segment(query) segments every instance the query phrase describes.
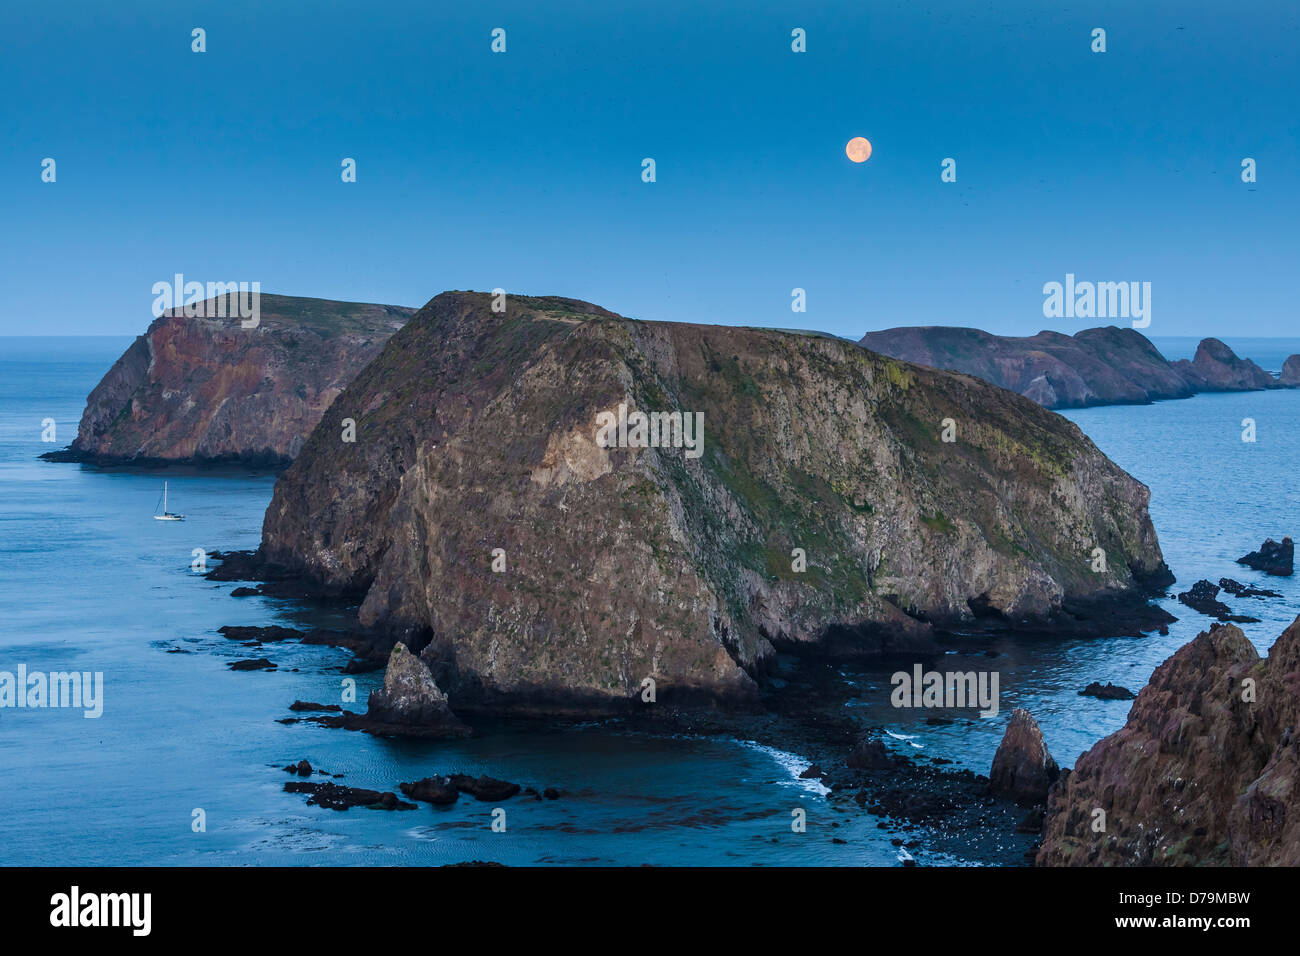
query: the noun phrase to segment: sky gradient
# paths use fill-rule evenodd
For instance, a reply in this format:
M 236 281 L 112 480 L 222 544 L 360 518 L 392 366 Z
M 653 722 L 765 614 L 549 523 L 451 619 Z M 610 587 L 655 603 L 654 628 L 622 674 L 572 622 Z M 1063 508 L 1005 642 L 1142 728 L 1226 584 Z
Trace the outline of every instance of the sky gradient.
M 442 289 L 492 289 L 583 298 L 636 318 L 817 329 L 848 336 L 897 325 L 971 325 L 1006 334 L 1077 330 L 1105 320 L 1044 319 L 1042 285 L 1073 272 L 1080 280 L 1152 282 L 1152 335 L 1296 335 L 1300 196 L 1300 6 L 1290 0 L 957 3 L 953 0 L 840 3 L 559 2 L 297 4 L 123 0 L 106 10 L 93 3 L 7 4 L 0 13 L 0 119 L 6 132 L 0 164 L 8 306 L 0 316 L 0 334 L 139 334 L 151 320 L 152 285 L 179 272 L 196 281 L 259 281 L 264 292 L 420 306 Z M 874 144 L 868 163 L 849 163 L 843 144 L 859 134 Z M 1241 158 L 1257 160 L 1258 183 L 1241 182 Z M 507 53 L 490 52 L 492 28 L 507 29 Z M 340 182 L 342 158 L 357 159 L 357 183 Z M 191 28 L 207 30 L 207 53 L 191 53 Z M 1090 51 L 1092 28 L 1107 29 L 1107 53 Z M 940 182 L 943 158 L 957 159 L 957 183 Z M 57 159 L 57 183 L 41 182 L 42 158 Z M 807 30 L 807 53 L 790 51 L 792 28 Z M 792 288 L 807 290 L 807 312 L 790 311 Z M 657 183 L 641 182 L 642 158 L 656 159 Z

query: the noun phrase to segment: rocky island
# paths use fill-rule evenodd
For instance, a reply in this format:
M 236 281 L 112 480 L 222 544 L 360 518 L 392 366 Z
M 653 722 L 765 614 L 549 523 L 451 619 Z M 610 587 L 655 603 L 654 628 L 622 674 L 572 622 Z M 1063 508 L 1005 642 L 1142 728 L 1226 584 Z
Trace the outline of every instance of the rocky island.
M 973 377 L 909 365 L 831 337 L 768 330 L 637 321 L 573 299 L 511 297 L 503 313 L 486 293 L 450 292 L 437 296 L 395 335 L 331 405 L 274 491 L 256 561 L 279 577 L 295 575 L 328 592 L 358 595 L 361 625 L 418 651 L 457 714 L 482 710 L 588 714 L 650 703 L 754 705 L 762 674 L 778 648 L 828 656 L 932 653 L 934 629 L 982 625 L 1095 632 L 1113 624 L 1113 608 L 1145 606 L 1144 595 L 1171 582 L 1147 510 L 1148 490 L 1107 459 L 1070 421 Z M 658 442 L 642 429 L 647 418 L 657 426 Z
M 1300 385 L 1300 356 L 1292 356 L 1278 380 L 1250 360 L 1237 357 L 1225 343 L 1209 337 L 1201 342 L 1193 360 L 1167 361 L 1147 338 L 1134 329 L 1111 326 L 1084 330 L 1072 336 L 1047 330 L 1028 337 L 997 336 L 977 329 L 953 327 L 903 327 L 866 333 L 859 343 L 865 347 L 912 363 L 968 373 L 1023 395 L 1048 408 L 1072 408 L 1111 404 L 1144 404 L 1159 400 L 1185 398 L 1200 392 L 1268 389 Z
M 329 404 L 415 311 L 406 307 L 343 302 L 266 294 L 261 296 L 259 325 L 245 329 L 230 302 L 206 301 L 201 311 L 206 317 L 189 317 L 174 309 L 154 321 L 129 347 L 90 394 L 75 440 L 68 449 L 47 454 L 46 458 L 100 463 L 229 462 L 281 466 L 290 462 Z

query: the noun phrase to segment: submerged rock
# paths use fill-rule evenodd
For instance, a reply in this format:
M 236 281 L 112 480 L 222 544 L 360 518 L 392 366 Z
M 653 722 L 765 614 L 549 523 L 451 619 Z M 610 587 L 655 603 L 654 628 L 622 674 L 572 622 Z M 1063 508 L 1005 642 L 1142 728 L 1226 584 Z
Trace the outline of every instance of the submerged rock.
M 1292 538 L 1284 537 L 1280 543 L 1270 538 L 1263 543 L 1258 551 L 1252 552 L 1238 559 L 1236 563 L 1245 565 L 1253 569 L 1275 576 L 1292 576 L 1294 568 L 1294 547 Z
M 264 658 L 259 658 L 255 659 L 246 659 L 227 662 L 230 669 L 234 671 L 273 670 L 277 669 L 277 665 L 268 659 Z
M 933 652 L 933 628 L 982 622 L 1000 627 L 1110 626 L 1106 611 L 1170 582 L 1148 514 L 1148 490 L 1104 457 L 1074 424 L 1018 397 L 965 376 L 910 366 L 825 335 L 634 321 L 573 299 L 512 297 L 500 314 L 487 294 L 452 292 L 435 297 L 335 401 L 291 468 L 280 477 L 264 523 L 261 559 L 331 590 L 363 593 L 361 623 L 418 650 L 460 709 L 588 714 L 640 707 L 645 678 L 656 682 L 656 705 L 757 707 L 756 679 L 780 649 L 850 656 Z M 654 410 L 686 416 L 654 421 L 666 440 L 656 445 L 627 431 L 628 416 Z M 341 444 L 342 418 L 356 421 L 356 443 Z M 1101 546 L 1107 570 L 1094 573 L 1085 558 Z M 945 418 L 957 423 L 957 441 L 942 441 Z
M 459 796 L 459 790 L 448 776 L 424 778 L 413 783 L 400 783 L 399 788 L 403 794 L 413 799 L 431 803 L 437 805 L 449 805 L 455 803 Z
M 1098 682 L 1093 682 L 1077 693 L 1081 696 L 1089 696 L 1109 700 L 1126 700 L 1133 699 L 1137 696 L 1127 688 L 1108 682 L 1103 686 Z
M 450 776 L 449 780 L 461 792 L 469 795 L 480 801 L 498 801 L 507 799 L 519 793 L 521 788 L 519 784 L 501 780 L 484 775 L 474 778 L 464 774 L 455 774 Z
M 1216 599 L 1221 589 L 1207 580 L 1200 580 L 1195 583 L 1189 591 L 1178 594 L 1178 601 L 1205 615 L 1218 618 L 1221 622 L 1250 623 L 1258 623 L 1259 619 L 1247 616 L 1233 614 L 1231 607 Z
M 1122 729 L 1095 744 L 1052 792 L 1038 865 L 1165 865 L 1300 866 L 1300 650 L 1300 617 L 1284 631 L 1263 660 L 1239 627 L 1216 624 L 1177 651 L 1154 671 L 1149 684 L 1139 694 Z
M 1247 585 L 1229 578 L 1220 578 L 1219 583 L 1220 587 L 1229 594 L 1240 597 L 1262 597 L 1276 598 L 1284 596 L 1279 592 Z
M 400 800 L 394 793 L 345 786 L 327 782 L 290 781 L 284 784 L 285 792 L 310 794 L 306 803 L 344 812 L 355 805 L 378 810 L 413 810 L 417 808 L 415 804 Z
M 1059 767 L 1050 754 L 1039 727 L 1028 711 L 1022 708 L 1015 708 L 995 755 L 989 777 L 989 792 L 1005 795 L 1020 801 L 1040 802 L 1046 799 L 1049 788 L 1059 778 Z

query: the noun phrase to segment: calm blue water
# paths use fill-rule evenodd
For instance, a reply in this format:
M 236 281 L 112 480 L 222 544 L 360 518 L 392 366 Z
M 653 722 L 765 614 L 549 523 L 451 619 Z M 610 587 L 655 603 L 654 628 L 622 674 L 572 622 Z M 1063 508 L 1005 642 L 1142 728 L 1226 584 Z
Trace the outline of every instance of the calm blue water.
M 0 864 L 428 864 L 478 859 L 517 863 L 807 864 L 898 865 L 876 817 L 832 812 L 813 784 L 795 779 L 807 761 L 737 741 L 661 738 L 597 728 L 548 733 L 488 729 L 468 742 L 397 742 L 306 724 L 278 725 L 294 699 L 338 702 L 344 651 L 290 643 L 259 650 L 281 666 L 277 673 L 230 673 L 224 663 L 250 653 L 215 633 L 221 624 L 330 623 L 327 615 L 268 598 L 231 599 L 231 585 L 210 583 L 189 569 L 193 549 L 254 548 L 274 478 L 257 472 L 125 471 L 37 461 L 37 455 L 70 442 L 88 393 L 129 339 L 0 339 L 0 671 L 102 670 L 106 684 L 104 714 L 96 721 L 66 710 L 0 710 L 0 762 L 7 769 L 0 795 Z M 1294 532 L 1300 391 L 1207 396 L 1148 407 L 1100 408 L 1069 413 L 1101 448 L 1153 489 L 1152 511 L 1167 558 L 1184 586 L 1201 577 L 1263 578 L 1232 561 L 1267 537 Z M 894 745 L 986 772 L 1012 706 L 1027 706 L 1039 718 L 1052 751 L 1068 766 L 1091 742 L 1121 726 L 1129 705 L 1076 696 L 1089 680 L 1111 680 L 1139 690 L 1152 668 L 1209 622 L 1170 602 L 1180 621 L 1166 638 L 979 644 L 1001 655 L 951 660 L 1001 672 L 1001 714 L 932 728 L 921 713 L 889 708 L 889 669 L 845 673 L 861 690 L 851 707 L 899 736 Z M 284 763 L 304 757 L 355 785 L 383 789 L 429 774 L 462 771 L 570 791 L 558 802 L 508 801 L 506 833 L 489 832 L 491 805 L 463 799 L 452 808 L 395 813 L 323 810 L 282 792 Z M 1229 601 L 1266 621 L 1246 629 L 1264 649 L 1300 609 L 1300 588 L 1290 579 L 1273 579 L 1282 601 Z M 164 476 L 184 524 L 151 520 Z M 1258 443 L 1242 444 L 1239 422 L 1248 415 L 1258 421 Z M 789 832 L 793 807 L 807 809 L 808 833 Z M 41 443 L 44 418 L 57 421 L 57 441 Z M 191 832 L 193 809 L 206 812 L 207 833 Z M 357 677 L 361 701 L 381 674 Z M 918 850 L 922 863 L 945 860 Z

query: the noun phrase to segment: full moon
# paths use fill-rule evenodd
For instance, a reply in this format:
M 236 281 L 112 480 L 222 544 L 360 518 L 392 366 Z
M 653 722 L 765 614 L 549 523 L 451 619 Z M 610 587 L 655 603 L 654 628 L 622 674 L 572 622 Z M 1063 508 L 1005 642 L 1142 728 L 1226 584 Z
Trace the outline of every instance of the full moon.
M 859 136 L 852 139 L 848 142 L 845 148 L 845 152 L 849 159 L 855 163 L 864 163 L 870 156 L 872 151 L 872 147 L 869 141 L 865 138 Z

